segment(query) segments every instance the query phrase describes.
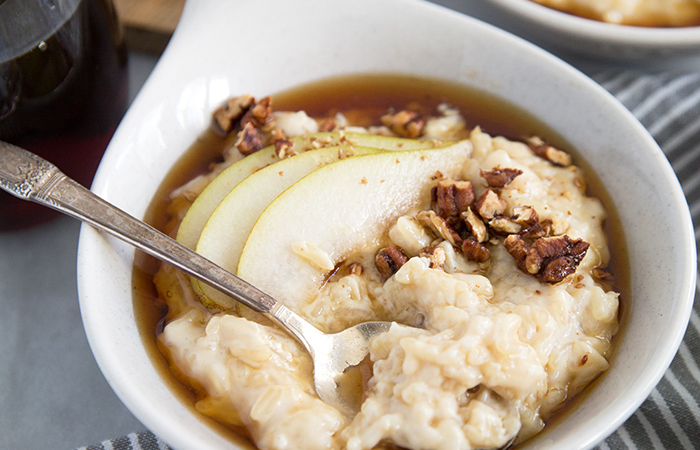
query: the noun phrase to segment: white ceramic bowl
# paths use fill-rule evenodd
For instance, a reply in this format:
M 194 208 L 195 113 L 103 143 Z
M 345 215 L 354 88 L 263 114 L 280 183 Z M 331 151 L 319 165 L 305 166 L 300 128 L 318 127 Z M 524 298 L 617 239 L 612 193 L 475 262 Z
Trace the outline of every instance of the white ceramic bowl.
M 690 57 L 700 57 L 700 27 L 657 28 L 626 26 L 582 18 L 547 7 L 530 0 L 488 0 L 504 14 L 508 29 L 533 42 L 548 48 L 571 51 L 598 60 L 622 61 L 631 62 L 637 61 L 653 64 L 666 59 L 680 59 Z
M 361 0 L 330 2 L 325 0 L 233 2 L 225 0 L 199 0 L 186 3 L 182 20 L 166 52 L 131 107 L 110 144 L 92 187 L 96 193 L 140 218 L 169 168 L 208 125 L 210 111 L 229 95 L 249 92 L 258 97 L 322 77 L 356 72 L 396 72 L 436 77 L 460 82 L 507 99 L 548 124 L 584 155 L 615 201 L 626 228 L 632 290 L 618 354 L 608 372 L 577 407 L 535 441 L 537 449 L 587 449 L 614 431 L 645 399 L 662 376 L 678 348 L 691 311 L 695 271 L 694 238 L 685 199 L 670 166 L 650 136 L 622 105 L 584 75 L 539 49 L 500 30 L 432 4 L 410 0 Z M 78 263 L 80 303 L 88 339 L 102 372 L 120 398 L 142 423 L 177 449 L 232 449 L 230 440 L 214 431 L 172 392 L 155 369 L 137 329 L 132 302 L 132 248 L 85 226 L 81 232 Z M 664 229 L 664 239 L 654 238 Z

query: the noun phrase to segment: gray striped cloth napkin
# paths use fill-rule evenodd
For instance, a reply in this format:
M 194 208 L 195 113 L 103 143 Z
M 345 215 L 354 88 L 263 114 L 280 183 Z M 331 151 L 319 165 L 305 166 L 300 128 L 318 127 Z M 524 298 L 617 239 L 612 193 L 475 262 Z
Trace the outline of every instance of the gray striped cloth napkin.
M 591 76 L 615 96 L 638 118 L 660 145 L 678 176 L 688 201 L 695 226 L 696 242 L 700 237 L 700 73 L 666 74 L 650 74 L 621 70 L 608 70 L 595 73 Z M 700 449 L 700 299 L 698 295 L 688 329 L 677 355 L 660 383 L 639 409 L 625 424 L 598 446 L 595 450 L 685 450 Z M 149 431 L 106 441 L 78 450 L 169 450 L 167 444 Z

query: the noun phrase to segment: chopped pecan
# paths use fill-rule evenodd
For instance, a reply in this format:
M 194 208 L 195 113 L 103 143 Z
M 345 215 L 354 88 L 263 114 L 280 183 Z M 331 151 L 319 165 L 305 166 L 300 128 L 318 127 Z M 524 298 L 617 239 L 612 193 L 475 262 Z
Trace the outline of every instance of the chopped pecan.
M 592 276 L 599 281 L 603 282 L 610 283 L 614 282 L 614 278 L 612 273 L 606 268 L 596 267 L 591 272 Z
M 539 275 L 541 281 L 551 284 L 555 284 L 561 281 L 571 274 L 575 272 L 577 266 L 579 261 L 577 261 L 573 258 L 569 256 L 560 256 L 552 259 L 540 270 Z
M 480 195 L 475 204 L 475 210 L 483 219 L 488 220 L 492 219 L 495 217 L 503 214 L 507 205 L 506 201 L 498 196 L 494 191 L 489 189 Z
M 540 224 L 536 224 L 522 230 L 519 234 L 521 237 L 533 240 L 543 237 L 547 236 L 548 232 Z
M 292 156 L 296 153 L 292 150 L 293 148 L 293 142 L 285 137 L 284 132 L 280 129 L 275 129 L 272 133 L 270 140 L 274 147 L 277 155 L 281 160 L 289 156 Z
M 515 178 L 523 173 L 520 169 L 506 168 L 502 169 L 497 167 L 489 171 L 480 170 L 480 175 L 486 182 L 489 187 L 494 188 L 503 188 L 512 182 Z
M 530 247 L 524 239 L 520 236 L 515 234 L 510 234 L 504 241 L 504 246 L 509 253 L 514 259 L 517 265 L 523 272 L 527 273 L 526 264 L 525 263 Z
M 400 136 L 413 139 L 418 137 L 422 134 L 426 121 L 422 114 L 416 111 L 403 110 L 393 114 L 387 114 L 381 117 L 382 124 L 388 127 L 393 132 Z
M 350 145 L 346 145 L 348 146 L 339 146 L 338 149 L 337 156 L 338 154 L 338 159 L 344 159 L 350 157 L 355 156 L 357 153 L 356 149 L 352 146 Z
M 544 231 L 546 236 L 551 236 L 553 233 L 553 221 L 550 219 L 543 219 L 539 224 Z
M 450 179 L 441 179 L 434 189 L 434 194 L 436 205 L 437 214 L 448 220 L 459 218 L 460 214 L 465 211 L 473 203 L 475 196 L 471 182 L 467 181 L 457 181 Z
M 524 237 L 535 238 L 544 236 L 543 230 L 539 225 L 539 217 L 534 208 L 527 206 L 517 206 L 513 208 L 513 216 L 509 217 L 503 216 L 497 216 L 488 221 L 491 228 L 498 234 L 506 235 L 509 234 L 519 234 Z
M 248 110 L 251 105 L 254 101 L 254 97 L 250 95 L 246 94 L 241 96 L 232 98 L 224 105 L 216 109 L 212 114 L 212 124 L 215 130 L 223 134 L 229 134 L 235 128 L 239 121 Z
M 263 148 L 263 136 L 258 128 L 253 127 L 251 123 L 247 123 L 239 133 L 236 141 L 234 145 L 239 150 L 242 155 L 246 156 L 255 152 Z
M 546 144 L 540 137 L 532 137 L 527 140 L 527 144 L 534 154 L 542 158 L 547 160 L 556 165 L 564 167 L 569 167 L 572 163 L 572 157 L 568 153 Z
M 529 206 L 514 206 L 513 209 L 513 214 L 512 219 L 516 222 L 526 227 L 531 226 L 537 225 L 539 222 L 539 217 L 535 209 Z
M 310 149 L 311 148 L 316 149 L 321 148 L 325 146 L 325 143 L 317 138 L 312 136 L 309 140 Z
M 359 263 L 352 263 L 348 266 L 348 270 L 351 275 L 362 275 L 364 272 L 364 267 Z
M 249 123 L 255 128 L 259 128 L 266 124 L 269 119 L 270 119 L 272 111 L 271 104 L 273 100 L 269 96 L 253 103 L 241 119 L 241 126 L 244 126 Z
M 520 233 L 523 228 L 521 224 L 516 221 L 512 218 L 504 216 L 496 216 L 488 222 L 490 227 L 498 234 L 508 235 L 511 234 Z
M 324 120 L 323 121 L 319 127 L 319 132 L 329 132 L 335 130 L 337 127 L 337 123 L 335 119 L 333 118 L 328 118 Z
M 580 239 L 573 240 L 567 235 L 541 238 L 536 240 L 530 247 L 525 262 L 525 267 L 528 273 L 535 275 L 538 274 L 541 281 L 552 284 L 559 282 L 574 272 L 584 257 L 589 247 L 588 243 Z
M 554 216 L 552 220 L 549 222 L 550 226 L 549 227 L 548 234 L 554 236 L 558 236 L 566 234 L 570 227 L 570 222 L 563 217 L 559 216 Z
M 431 180 L 441 180 L 446 178 L 444 174 L 440 171 L 438 170 L 431 176 Z
M 472 238 L 467 238 L 463 240 L 461 248 L 467 260 L 480 263 L 487 262 L 490 258 L 490 252 L 488 248 L 483 244 Z
M 426 246 L 419 251 L 419 256 L 428 258 L 430 262 L 428 267 L 438 269 L 443 268 L 446 260 L 446 254 L 443 248 L 436 246 Z
M 475 214 L 471 207 L 468 207 L 467 210 L 462 213 L 461 216 L 466 226 L 469 231 L 474 237 L 478 242 L 486 242 L 489 238 L 487 228 L 483 221 Z
M 379 251 L 375 259 L 375 264 L 381 276 L 385 280 L 392 276 L 395 273 L 409 260 L 403 249 L 395 245 L 391 245 Z
M 420 212 L 416 215 L 416 219 L 423 225 L 429 229 L 436 237 L 444 239 L 448 241 L 453 245 L 458 246 L 461 244 L 462 239 L 456 231 L 447 223 L 445 219 L 439 216 L 433 210 L 426 210 Z

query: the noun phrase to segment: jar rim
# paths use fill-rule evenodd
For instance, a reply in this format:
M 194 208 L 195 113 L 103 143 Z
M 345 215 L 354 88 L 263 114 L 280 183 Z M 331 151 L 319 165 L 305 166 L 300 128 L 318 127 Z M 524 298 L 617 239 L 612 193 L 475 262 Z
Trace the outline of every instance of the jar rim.
M 73 16 L 81 0 L 0 0 L 0 63 L 11 60 L 27 52 L 52 35 L 67 21 Z M 22 36 L 22 39 L 17 39 L 17 36 Z

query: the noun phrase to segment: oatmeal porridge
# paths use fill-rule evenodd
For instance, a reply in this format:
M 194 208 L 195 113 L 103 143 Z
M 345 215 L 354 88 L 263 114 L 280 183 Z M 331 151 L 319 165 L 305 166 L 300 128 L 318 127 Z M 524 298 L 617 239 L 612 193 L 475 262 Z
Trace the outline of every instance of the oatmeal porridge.
M 700 0 L 531 0 L 544 5 L 556 9 L 589 18 L 606 22 L 625 25 L 659 27 L 679 27 L 700 25 Z
M 324 276 L 312 295 L 302 295 L 288 305 L 326 333 L 368 320 L 388 320 L 396 323 L 370 343 L 370 359 L 363 365 L 362 406 L 356 417 L 347 417 L 321 401 L 314 392 L 311 358 L 300 343 L 254 312 L 210 298 L 186 276 L 164 263 L 153 278 L 160 298 L 168 307 L 158 344 L 176 376 L 196 392 L 196 409 L 224 425 L 245 430 L 259 449 L 496 449 L 518 444 L 539 433 L 554 414 L 609 367 L 613 337 L 618 329 L 618 294 L 613 290 L 608 266 L 610 255 L 604 224 L 607 214 L 600 201 L 588 195 L 586 178 L 568 154 L 535 137 L 517 141 L 491 135 L 467 123 L 459 111 L 444 103 L 432 117 L 410 109 L 387 112 L 376 125 L 356 125 L 342 112 L 326 118 L 311 118 L 304 111 L 275 112 L 269 100 L 244 96 L 233 99 L 213 115 L 218 132 L 235 135 L 222 163 L 173 192 L 169 209 L 175 229 L 201 193 L 220 175 L 258 152 L 270 152 L 268 165 L 327 147 L 346 149 L 337 159 L 358 158 L 351 149 L 371 135 L 429 142 L 428 149 L 460 148 L 461 162 L 414 182 L 424 187 L 422 196 L 402 210 L 364 246 L 338 258 L 310 237 L 288 252 Z M 282 281 L 269 285 L 274 297 L 286 292 Z M 375 151 L 405 153 L 413 150 L 384 148 Z M 243 250 L 238 268 L 246 262 Z M 311 248 L 312 256 L 300 254 Z

